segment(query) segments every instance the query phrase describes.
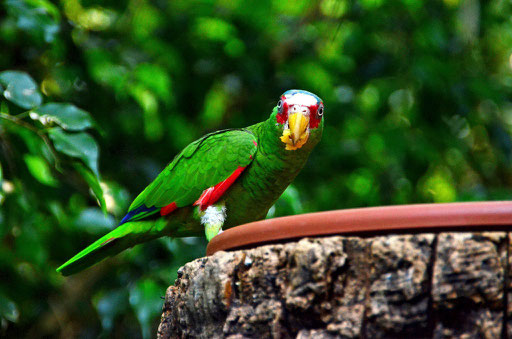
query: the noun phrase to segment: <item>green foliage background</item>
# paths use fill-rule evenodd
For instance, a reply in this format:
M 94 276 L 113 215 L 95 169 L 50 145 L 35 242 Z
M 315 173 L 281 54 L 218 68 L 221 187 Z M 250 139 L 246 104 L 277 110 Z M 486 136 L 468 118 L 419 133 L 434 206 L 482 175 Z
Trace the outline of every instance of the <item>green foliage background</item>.
M 205 243 L 203 239 L 159 240 L 138 247 L 71 278 L 62 278 L 54 269 L 79 250 L 117 224 L 131 201 L 183 147 L 208 131 L 244 126 L 266 119 L 280 94 L 290 88 L 310 89 L 324 99 L 326 126 L 323 140 L 293 185 L 271 211 L 271 216 L 351 207 L 428 202 L 509 199 L 512 189 L 511 153 L 512 107 L 512 3 L 500 0 L 482 3 L 475 0 L 416 1 L 352 0 L 165 1 L 5 0 L 0 7 L 0 159 L 1 163 L 0 258 L 0 336 L 23 337 L 154 337 L 165 288 L 174 282 L 178 266 L 204 254 Z

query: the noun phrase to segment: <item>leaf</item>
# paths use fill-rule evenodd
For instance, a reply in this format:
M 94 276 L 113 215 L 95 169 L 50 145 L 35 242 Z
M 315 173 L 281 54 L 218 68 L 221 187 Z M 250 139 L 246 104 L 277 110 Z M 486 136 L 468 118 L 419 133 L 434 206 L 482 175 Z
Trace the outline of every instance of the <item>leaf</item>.
M 93 172 L 99 178 L 98 165 L 98 146 L 94 139 L 88 134 L 84 132 L 72 133 L 66 133 L 60 128 L 54 128 L 49 130 L 49 138 L 52 140 L 56 150 L 69 156 L 72 157 L 81 159 Z
M 57 7 L 50 2 L 45 0 L 27 0 L 25 1 L 9 0 L 6 3 L 9 14 L 16 18 L 16 24 L 17 28 L 31 35 L 34 40 L 41 40 L 50 43 L 54 41 L 59 30 L 60 13 Z
M 104 214 L 107 215 L 107 208 L 102 188 L 100 184 L 98 176 L 94 175 L 91 171 L 82 164 L 78 162 L 75 162 L 74 165 L 75 168 L 84 179 L 88 185 L 91 189 L 93 194 L 96 198 Z
M 128 305 L 127 306 L 128 296 L 126 290 L 122 288 L 122 289 L 112 291 L 108 291 L 94 297 L 94 305 L 100 317 L 103 329 L 109 332 L 112 330 L 114 322 L 115 317 L 119 314 L 123 313 Z
M 15 133 L 19 135 L 24 142 L 29 152 L 29 153 L 36 154 L 40 154 L 42 153 L 45 146 L 44 142 L 38 135 L 31 131 L 27 129 L 21 128 L 16 128 Z
M 46 161 L 42 157 L 30 154 L 25 154 L 24 159 L 29 171 L 34 178 L 43 184 L 54 187 L 58 186 L 58 181 L 52 176 L 51 171 Z
M 59 103 L 47 103 L 30 112 L 30 117 L 34 120 L 39 120 L 43 125 L 47 125 L 51 123 L 56 123 L 65 130 L 74 131 L 80 131 L 92 127 L 94 123 L 88 112 L 85 111 L 71 104 Z
M 28 109 L 38 106 L 42 103 L 42 96 L 39 91 L 36 82 L 26 73 L 18 71 L 5 71 L 0 73 L 0 83 L 6 88 L 3 92 L 3 94 L 6 99 L 23 108 Z
M 0 317 L 8 320 L 12 322 L 17 322 L 19 317 L 19 312 L 15 303 L 9 299 L 4 295 L 0 294 Z
M 84 132 L 72 133 L 67 133 L 60 128 L 57 127 L 49 130 L 49 136 L 53 143 L 56 150 L 69 156 L 80 159 L 87 167 L 78 162 L 73 163 L 75 168 L 88 184 L 91 189 L 93 194 L 97 199 L 101 208 L 105 215 L 107 214 L 106 204 L 102 188 L 99 181 L 98 162 L 98 146 L 94 139 L 88 134 Z
M 156 319 L 161 312 L 162 304 L 161 298 L 162 292 L 161 288 L 152 280 L 148 279 L 137 281 L 137 284 L 130 289 L 130 294 L 129 301 L 136 314 L 138 320 L 142 328 L 143 339 L 151 338 L 151 322 Z

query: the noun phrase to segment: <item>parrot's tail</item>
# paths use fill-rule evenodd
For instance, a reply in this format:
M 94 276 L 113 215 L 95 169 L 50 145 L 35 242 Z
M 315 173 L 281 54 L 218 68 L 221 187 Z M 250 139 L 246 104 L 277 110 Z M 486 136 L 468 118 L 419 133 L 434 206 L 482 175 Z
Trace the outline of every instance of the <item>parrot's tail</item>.
M 57 269 L 57 271 L 66 276 L 76 273 L 95 264 L 108 257 L 113 256 L 124 250 L 138 244 L 164 235 L 163 231 L 165 224 L 161 218 L 160 220 L 127 222 L 119 226 L 77 254 Z

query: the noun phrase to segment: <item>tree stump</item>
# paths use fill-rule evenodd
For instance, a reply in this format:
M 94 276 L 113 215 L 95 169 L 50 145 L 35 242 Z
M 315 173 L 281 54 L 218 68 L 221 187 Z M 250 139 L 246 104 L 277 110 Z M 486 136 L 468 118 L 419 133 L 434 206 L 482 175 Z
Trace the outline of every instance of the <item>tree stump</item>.
M 305 238 L 296 242 L 261 246 L 253 249 L 217 253 L 188 263 L 178 271 L 178 279 L 167 291 L 157 338 L 356 338 L 431 337 L 498 338 L 512 335 L 511 308 L 508 301 L 510 278 L 509 259 L 510 237 L 507 232 L 485 232 L 481 233 L 449 233 L 379 236 L 368 238 L 336 236 L 320 238 Z

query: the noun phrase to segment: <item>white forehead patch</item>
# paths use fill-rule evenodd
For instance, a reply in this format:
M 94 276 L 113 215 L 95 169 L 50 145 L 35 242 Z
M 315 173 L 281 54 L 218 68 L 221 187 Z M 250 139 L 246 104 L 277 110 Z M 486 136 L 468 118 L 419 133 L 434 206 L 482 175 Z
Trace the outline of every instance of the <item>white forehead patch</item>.
M 304 93 L 299 92 L 294 94 L 289 94 L 285 96 L 287 102 L 289 106 L 293 105 L 308 106 L 315 105 L 317 104 L 317 100 L 314 96 Z

